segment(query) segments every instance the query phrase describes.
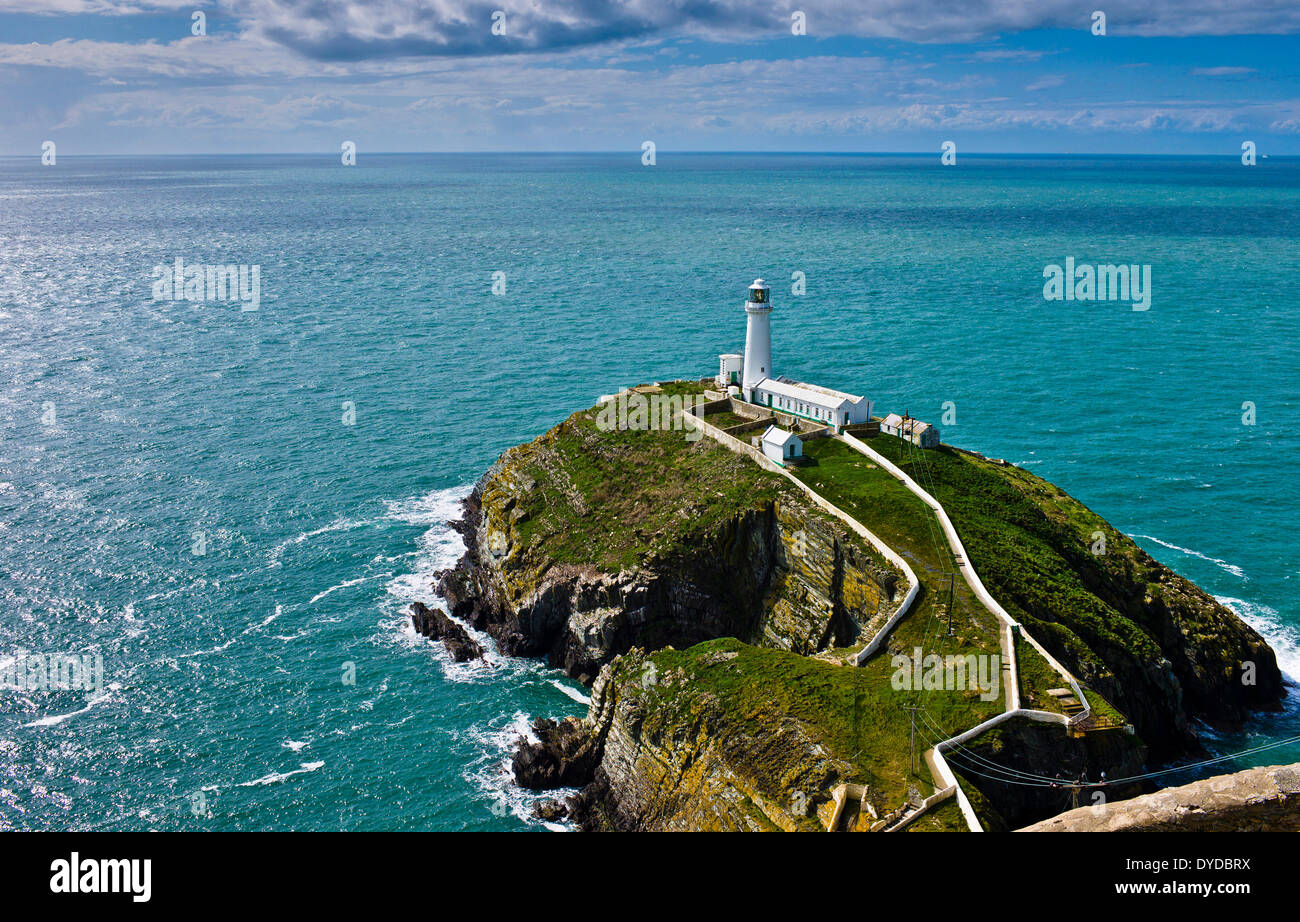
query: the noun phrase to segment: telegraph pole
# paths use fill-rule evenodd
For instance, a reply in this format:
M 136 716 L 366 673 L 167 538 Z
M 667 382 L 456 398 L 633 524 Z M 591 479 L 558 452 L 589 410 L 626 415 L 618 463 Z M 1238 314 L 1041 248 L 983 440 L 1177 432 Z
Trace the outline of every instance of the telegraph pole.
M 950 572 L 948 603 L 948 617 L 947 636 L 951 637 L 953 633 L 952 625 L 953 609 L 955 599 L 954 592 L 954 577 Z
M 911 712 L 911 723 L 909 739 L 910 759 L 910 766 L 912 774 L 916 774 L 915 732 L 915 719 L 918 706 L 913 705 L 905 707 Z

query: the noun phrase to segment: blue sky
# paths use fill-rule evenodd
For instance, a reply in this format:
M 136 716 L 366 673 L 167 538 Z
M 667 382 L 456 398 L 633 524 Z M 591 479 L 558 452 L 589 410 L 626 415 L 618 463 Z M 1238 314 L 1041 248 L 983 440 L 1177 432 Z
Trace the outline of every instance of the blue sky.
M 1300 2 L 1188 0 L 941 2 L 934 0 L 483 0 L 233 0 L 205 6 L 179 0 L 0 0 L 0 155 L 31 155 L 52 139 L 61 154 L 332 151 L 352 139 L 360 152 L 501 150 L 638 151 L 645 139 L 666 150 L 936 151 L 948 139 L 963 152 L 1240 153 L 1242 140 L 1253 140 L 1261 153 L 1300 155 Z M 206 15 L 206 36 L 190 34 L 195 9 Z M 1106 13 L 1106 35 L 1093 35 L 1093 10 Z M 807 34 L 792 35 L 792 12 L 803 12 Z M 504 35 L 493 33 L 493 13 L 504 12 Z

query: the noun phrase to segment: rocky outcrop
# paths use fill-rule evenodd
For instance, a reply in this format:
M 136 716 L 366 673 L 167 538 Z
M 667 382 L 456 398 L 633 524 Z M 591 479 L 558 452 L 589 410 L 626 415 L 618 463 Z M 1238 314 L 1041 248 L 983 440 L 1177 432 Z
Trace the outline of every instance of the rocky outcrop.
M 591 781 L 599 760 L 603 733 L 593 732 L 589 724 L 574 718 L 567 718 L 561 722 L 541 718 L 532 725 L 537 741 L 521 740 L 512 760 L 512 769 L 516 782 L 523 787 L 534 790 L 546 790 L 562 787 L 580 787 Z
M 469 549 L 455 568 L 438 574 L 437 588 L 453 615 L 492 635 L 507 655 L 540 656 L 587 684 L 611 658 L 636 646 L 651 650 L 670 645 L 681 647 L 727 635 L 809 656 L 833 645 L 845 645 L 884 622 L 901 594 L 900 575 L 840 524 L 791 491 L 787 495 L 739 508 L 706 531 L 691 533 L 689 539 L 647 554 L 637 563 L 613 573 L 588 563 L 558 563 L 548 558 L 542 542 L 523 528 L 533 517 L 526 507 L 540 486 L 530 467 L 559 467 L 543 440 L 508 452 L 476 486 L 464 503 L 464 517 L 457 525 Z
M 821 829 L 818 808 L 828 803 L 833 788 L 853 772 L 847 763 L 830 755 L 802 723 L 794 718 L 765 721 L 763 734 L 743 733 L 711 694 L 695 694 L 682 673 L 655 674 L 639 649 L 620 659 L 617 674 L 607 665 L 593 686 L 591 711 L 583 724 L 590 740 L 601 740 L 600 757 L 587 787 L 569 803 L 571 814 L 585 830 L 695 830 L 740 831 Z M 727 652 L 717 653 L 718 665 L 725 667 Z
M 1122 801 L 1113 801 L 1102 806 L 1078 808 L 1024 828 L 1022 832 L 1080 832 L 1103 831 L 1184 832 L 1300 831 L 1300 763 L 1288 765 L 1256 768 L 1211 778 Z
M 415 602 L 411 607 L 412 624 L 417 633 L 435 640 L 441 640 L 456 662 L 464 662 L 474 659 L 482 658 L 484 652 L 482 646 L 475 641 L 461 625 L 452 620 L 443 612 L 437 609 L 430 608 L 419 602 Z
M 506 655 L 542 657 L 593 688 L 587 718 L 534 724 L 535 741 L 522 741 L 512 763 L 517 783 L 533 789 L 582 788 L 563 809 L 585 829 L 819 829 L 837 785 L 869 781 L 888 809 L 898 805 L 909 782 L 892 757 L 907 747 L 897 702 L 836 683 L 869 673 L 845 667 L 837 657 L 804 659 L 868 637 L 889 617 L 906 587 L 892 567 L 782 478 L 705 441 L 694 445 L 668 434 L 599 432 L 581 412 L 533 442 L 508 450 L 476 485 L 457 524 L 468 551 L 436 581 L 452 617 L 492 635 Z M 1113 724 L 1131 721 L 1138 731 L 1100 730 L 1072 740 L 1060 727 L 1009 722 L 963 747 L 994 764 L 1035 775 L 1048 766 L 1063 773 L 1061 788 L 989 783 L 971 768 L 965 786 L 990 828 L 1011 828 L 1069 806 L 1069 778 L 1137 775 L 1148 755 L 1163 759 L 1195 748 L 1193 718 L 1234 721 L 1279 699 L 1282 681 L 1271 650 L 1251 629 L 1199 589 L 1147 557 L 1137 546 L 1055 487 L 1017 468 L 980 461 L 946 487 L 980 501 L 954 518 L 994 596 L 1079 678 L 1124 713 L 1108 710 Z M 464 630 L 451 619 L 421 605 L 416 630 L 441 636 Z M 1088 549 L 1094 530 L 1107 534 L 1110 551 L 1099 556 Z M 1141 792 L 1131 788 L 1102 791 L 1112 799 Z M 834 673 L 791 670 L 791 661 Z M 859 705 L 871 718 L 860 735 Z M 783 692 L 791 687 L 809 692 L 797 700 Z M 658 674 L 655 662 L 678 664 Z M 925 817 L 945 829 L 952 821 Z

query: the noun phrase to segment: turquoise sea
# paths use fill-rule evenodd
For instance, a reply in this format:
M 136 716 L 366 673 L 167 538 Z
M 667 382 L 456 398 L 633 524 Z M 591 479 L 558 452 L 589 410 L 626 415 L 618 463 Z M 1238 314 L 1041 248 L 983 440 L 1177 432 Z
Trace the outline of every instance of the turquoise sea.
M 878 407 L 939 422 L 949 401 L 957 421 L 941 425 L 945 440 L 1026 466 L 1079 497 L 1163 561 L 1227 602 L 1271 640 L 1286 671 L 1300 677 L 1300 478 L 1300 161 L 1172 158 L 965 157 L 952 169 L 930 156 L 669 154 L 643 168 L 638 151 L 617 155 L 369 155 L 347 168 L 334 156 L 134 157 L 0 160 L 0 658 L 34 652 L 102 655 L 105 685 L 100 692 L 0 690 L 0 829 L 541 829 L 503 771 L 513 737 L 535 716 L 582 713 L 582 689 L 540 663 L 502 658 L 460 667 L 409 629 L 405 605 L 430 596 L 430 574 L 459 557 L 460 539 L 445 525 L 473 481 L 507 447 L 530 438 L 621 384 L 716 372 L 716 354 L 743 346 L 745 288 L 758 275 L 773 284 L 773 359 L 777 372 L 870 396 Z M 1146 312 L 1118 302 L 1045 301 L 1043 268 L 1066 261 L 1151 265 L 1153 300 Z M 153 268 L 180 259 L 192 264 L 260 265 L 260 307 L 152 299 Z M 1218 752 L 1300 734 L 1300 700 L 1235 735 L 1207 737 Z M 1257 759 L 1265 764 L 1300 758 L 1295 746 Z M 805 273 L 806 295 L 791 294 L 793 273 Z

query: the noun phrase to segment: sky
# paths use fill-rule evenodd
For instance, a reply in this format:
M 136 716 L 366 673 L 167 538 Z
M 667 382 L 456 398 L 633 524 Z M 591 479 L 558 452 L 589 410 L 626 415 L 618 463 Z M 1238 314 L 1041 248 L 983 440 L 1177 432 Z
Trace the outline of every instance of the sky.
M 719 0 L 231 0 L 205 5 L 179 0 L 0 0 L 0 155 L 39 155 L 43 141 L 55 140 L 59 155 L 332 151 L 350 139 L 360 153 L 394 151 L 640 151 L 647 139 L 659 150 L 932 152 L 951 139 L 962 153 L 1239 154 L 1247 139 L 1263 154 L 1300 155 L 1300 2 L 1294 0 Z

